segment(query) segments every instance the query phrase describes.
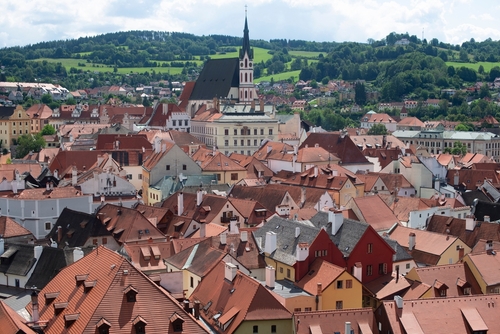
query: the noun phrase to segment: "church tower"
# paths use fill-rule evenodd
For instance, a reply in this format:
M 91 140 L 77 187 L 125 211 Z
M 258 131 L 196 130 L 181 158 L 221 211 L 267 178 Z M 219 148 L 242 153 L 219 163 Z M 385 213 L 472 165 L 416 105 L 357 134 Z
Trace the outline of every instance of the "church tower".
M 250 103 L 257 98 L 255 89 L 253 81 L 253 49 L 250 48 L 249 32 L 248 27 L 246 12 L 245 13 L 245 20 L 243 42 L 242 48 L 240 49 L 239 60 L 239 103 Z

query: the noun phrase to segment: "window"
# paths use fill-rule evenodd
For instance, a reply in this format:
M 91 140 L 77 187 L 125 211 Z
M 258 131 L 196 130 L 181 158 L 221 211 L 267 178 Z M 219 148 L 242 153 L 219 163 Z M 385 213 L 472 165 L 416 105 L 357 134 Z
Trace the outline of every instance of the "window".
M 238 179 L 238 173 L 231 173 L 231 180 L 233 181 L 237 181 Z
M 173 126 L 176 126 L 176 120 L 173 120 L 172 122 Z
M 441 297 L 446 297 L 447 293 L 447 289 L 442 289 L 440 290 L 439 291 Z
M 52 226 L 51 227 L 51 222 L 46 222 L 45 225 L 45 230 L 51 230 Z
M 264 135 L 264 129 L 260 129 L 260 135 Z
M 228 140 L 225 140 L 224 142 L 224 146 L 229 146 Z
M 237 135 L 237 129 L 234 129 L 234 133 L 233 131 L 234 135 Z
M 294 308 L 294 312 L 301 312 L 301 308 Z
M 343 309 L 343 301 L 336 301 L 336 309 L 339 310 Z
M 221 181 L 221 174 L 217 174 L 217 180 L 220 181 Z
M 185 120 L 184 123 L 185 126 L 188 126 L 188 120 Z
M 273 129 L 269 129 L 269 135 L 273 135 Z
M 251 146 L 251 140 L 247 140 L 247 146 Z
M 255 325 L 254 324 L 252 333 L 258 333 L 258 327 L 259 326 Z
M 291 270 L 289 269 L 287 269 L 287 278 L 290 278 L 291 274 Z
M 305 309 L 303 310 L 308 311 L 312 311 L 312 308 L 310 307 L 305 307 Z
M 234 146 L 237 146 L 237 140 L 235 138 L 234 142 Z
M 229 129 L 224 129 L 224 135 L 227 135 L 225 136 L 229 135 Z
M 338 280 L 337 283 L 337 289 L 343 289 L 343 280 Z
M 194 280 L 192 276 L 190 278 L 190 287 L 193 288 L 194 286 Z
M 257 135 L 257 129 L 255 127 L 254 131 L 254 135 Z
M 368 243 L 367 246 L 367 253 L 371 254 L 373 251 L 373 245 L 372 243 Z
M 166 170 L 169 171 L 170 169 L 170 165 L 166 165 Z
M 142 180 L 142 174 L 138 174 L 138 179 L 141 180 Z
M 257 140 L 255 138 L 254 142 L 254 146 L 257 146 Z
M 471 289 L 470 287 L 466 287 L 465 289 L 464 287 L 464 295 L 471 295 Z
M 183 164 L 182 168 L 183 170 L 187 170 L 187 165 L 185 164 Z
M 410 269 L 410 263 L 407 263 L 406 265 L 406 269 Z
M 271 325 L 271 333 L 277 333 L 277 329 L 276 325 Z
M 367 276 L 372 276 L 373 272 L 372 265 L 367 265 L 366 270 L 367 268 L 366 273 Z
M 322 256 L 327 256 L 327 250 L 322 250 Z
M 244 140 L 241 140 L 241 146 L 244 146 Z
M 347 281 L 346 279 L 346 289 L 351 289 L 352 287 L 352 279 L 348 279 Z
M 107 244 L 107 238 L 105 237 L 102 238 L 102 243 L 103 245 Z
M 280 273 L 283 273 L 283 268 L 281 266 L 279 269 Z
M 98 245 L 98 239 L 96 238 L 95 237 L 92 241 L 93 245 Z
M 126 176 L 128 180 L 131 180 L 132 178 L 132 174 L 127 174 Z
M 380 275 L 388 273 L 387 272 L 387 264 L 385 263 L 380 263 L 379 266 L 379 273 Z

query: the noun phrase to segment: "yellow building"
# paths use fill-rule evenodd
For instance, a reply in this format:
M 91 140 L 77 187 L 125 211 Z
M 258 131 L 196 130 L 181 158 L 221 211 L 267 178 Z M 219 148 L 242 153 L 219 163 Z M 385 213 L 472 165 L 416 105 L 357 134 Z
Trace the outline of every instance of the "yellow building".
M 496 256 L 496 252 L 490 248 L 486 251 L 477 253 L 473 253 L 467 254 L 462 261 L 467 264 L 479 285 L 482 293 L 486 294 L 489 293 L 500 293 L 500 278 L 498 274 L 500 267 L 500 261 L 498 256 Z M 487 241 L 486 245 L 488 245 Z
M 309 293 L 318 297 L 318 310 L 351 309 L 362 307 L 362 299 L 363 286 L 361 282 L 343 268 L 318 258 L 312 264 L 309 269 L 309 273 L 302 278 L 296 285 Z
M 26 112 L 20 104 L 16 107 L 0 107 L 0 133 L 1 147 L 8 148 L 13 145 L 20 135 L 30 134 L 30 118 Z

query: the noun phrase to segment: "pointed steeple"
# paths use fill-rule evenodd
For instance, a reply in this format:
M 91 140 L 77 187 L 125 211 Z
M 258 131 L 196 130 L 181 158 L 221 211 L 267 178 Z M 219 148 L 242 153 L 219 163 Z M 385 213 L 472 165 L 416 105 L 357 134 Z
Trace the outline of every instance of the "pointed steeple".
M 242 49 L 241 47 L 240 52 L 240 59 L 244 59 L 243 58 L 246 52 L 251 60 L 252 58 L 253 60 L 253 51 L 250 47 L 249 32 L 247 20 L 246 11 L 245 9 L 245 21 L 244 28 L 243 32 L 244 32 Z

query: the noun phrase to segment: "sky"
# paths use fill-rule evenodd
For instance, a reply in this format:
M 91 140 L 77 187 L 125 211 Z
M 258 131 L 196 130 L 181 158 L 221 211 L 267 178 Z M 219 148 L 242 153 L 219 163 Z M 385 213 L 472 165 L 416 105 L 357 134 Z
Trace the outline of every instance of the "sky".
M 338 0 L 257 0 L 251 1 L 227 0 L 85 0 L 76 2 L 64 0 L 2 0 L 0 15 L 0 47 L 22 46 L 39 42 L 92 36 L 110 32 L 137 30 L 173 31 L 204 35 L 217 34 L 235 36 L 242 36 L 246 5 L 251 39 L 298 39 L 312 41 L 342 42 L 346 41 L 365 42 L 370 38 L 377 40 L 385 38 L 390 32 L 405 33 L 429 40 L 435 38 L 446 43 L 459 44 L 472 38 L 479 42 L 487 39 L 500 40 L 500 25 L 494 23 L 494 18 L 500 16 L 500 2 L 491 0 Z

